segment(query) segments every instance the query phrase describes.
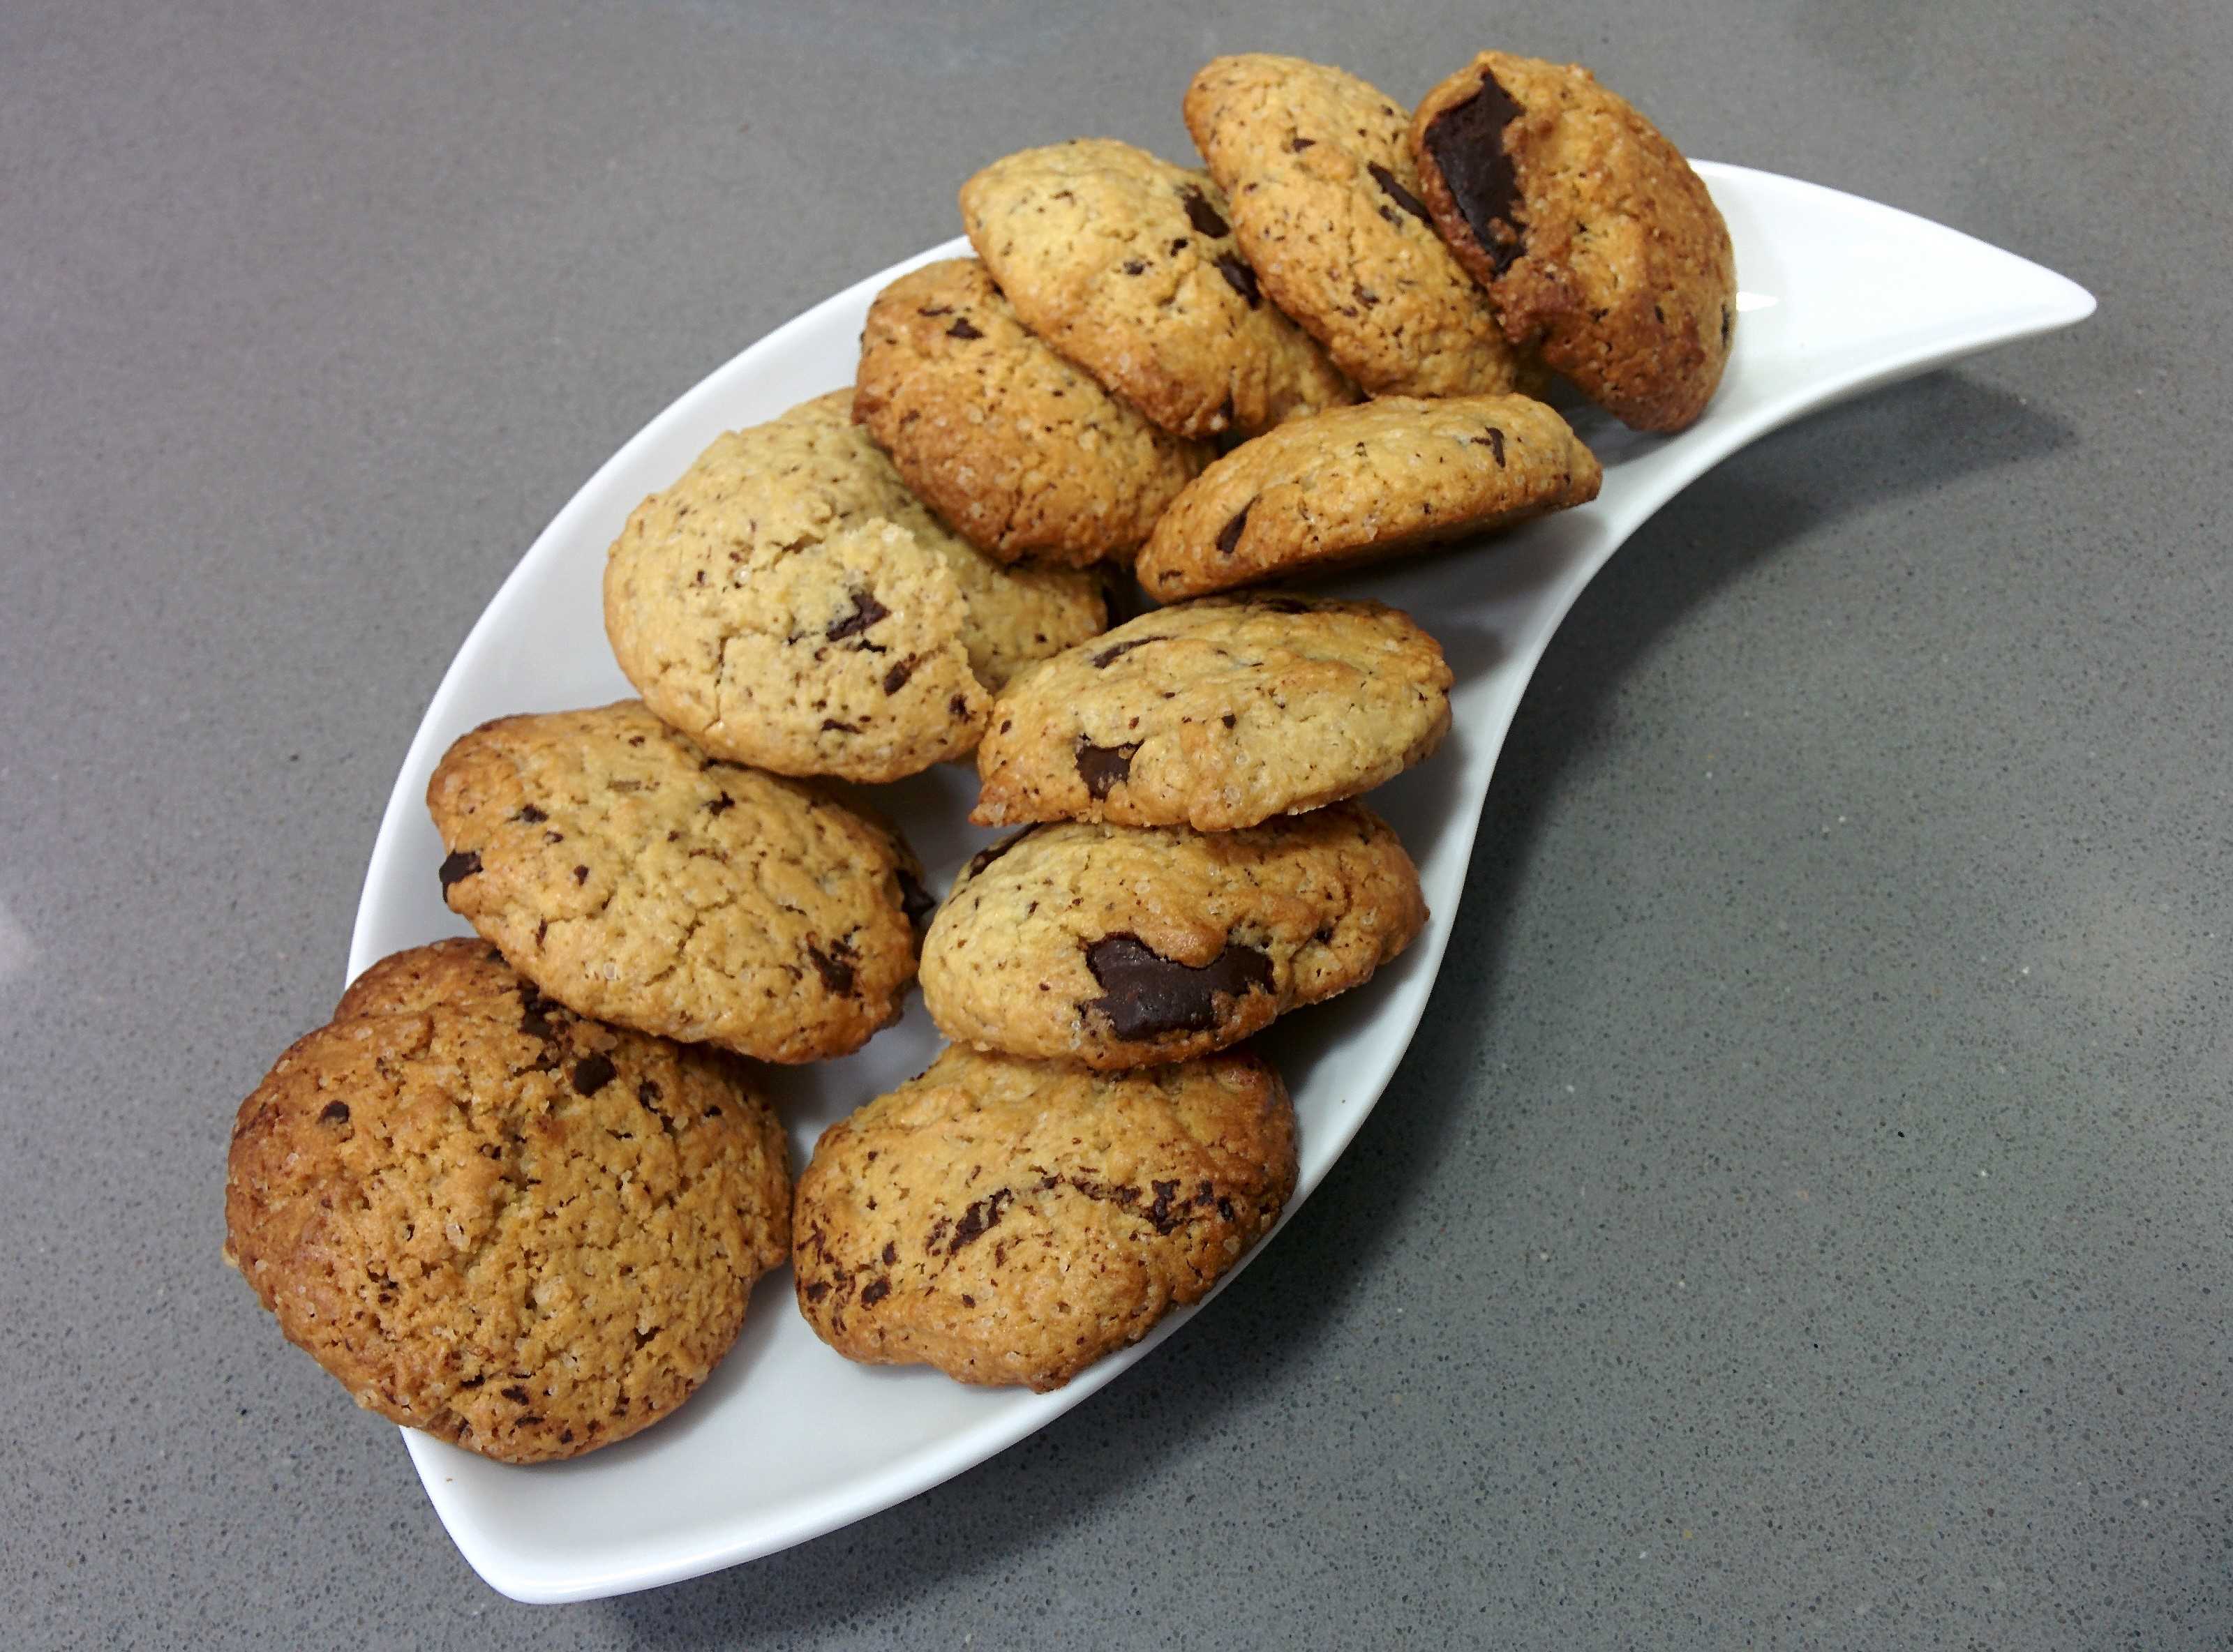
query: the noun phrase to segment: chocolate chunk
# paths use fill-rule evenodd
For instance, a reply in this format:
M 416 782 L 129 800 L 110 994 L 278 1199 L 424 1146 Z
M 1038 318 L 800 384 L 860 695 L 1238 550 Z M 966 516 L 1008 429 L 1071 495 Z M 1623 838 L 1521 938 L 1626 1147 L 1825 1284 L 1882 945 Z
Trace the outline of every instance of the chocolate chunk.
M 881 1254 L 882 1263 L 887 1266 L 895 1265 L 898 1260 L 895 1244 L 889 1240 L 884 1246 Z
M 578 864 L 573 868 L 573 878 L 578 886 L 584 885 L 589 874 L 589 868 L 585 864 Z
M 1198 188 L 1189 186 L 1182 192 L 1182 198 L 1189 222 L 1199 233 L 1214 237 L 1223 237 L 1231 234 L 1230 226 Z
M 951 306 L 930 306 L 920 308 L 918 314 L 925 317 L 935 317 L 951 315 L 953 311 Z
M 889 1295 L 891 1289 L 889 1279 L 880 1277 L 865 1286 L 860 1294 L 860 1304 L 864 1308 L 872 1307 Z
M 337 1100 L 329 1103 L 319 1114 L 320 1122 L 329 1123 L 344 1123 L 349 1121 L 352 1110 L 345 1102 Z
M 859 725 L 832 719 L 824 719 L 820 725 L 822 732 L 838 732 L 852 733 L 860 732 Z
M 854 991 L 855 972 L 846 955 L 851 950 L 842 942 L 836 943 L 829 953 L 809 941 L 805 948 L 826 988 L 831 992 L 841 994 L 850 994 Z
M 518 1385 L 506 1386 L 500 1392 L 502 1396 L 519 1404 L 528 1404 L 530 1396 L 524 1387 Z
M 965 317 L 957 317 L 947 331 L 947 335 L 959 340 L 968 341 L 981 339 L 984 335 Z
M 968 863 L 967 870 L 969 876 L 976 876 L 1038 829 L 1034 824 L 977 852 Z
M 1234 728 L 1237 724 L 1237 718 L 1235 714 L 1228 712 L 1221 716 L 1221 721 L 1224 726 L 1229 730 Z
M 1287 146 L 1291 152 L 1299 153 L 1314 146 L 1316 140 L 1299 135 L 1291 140 Z
M 1501 276 L 1522 250 L 1522 228 L 1514 215 L 1520 196 L 1514 167 L 1502 141 L 1505 130 L 1523 111 L 1491 75 L 1482 74 L 1481 89 L 1475 96 L 1446 109 L 1428 125 L 1423 144 L 1456 207 L 1492 263 L 1493 273 Z
M 482 870 L 480 857 L 477 851 L 455 851 L 447 855 L 440 864 L 438 874 L 441 888 L 446 894 L 456 882 L 477 875 Z
M 1482 436 L 1471 439 L 1472 444 L 1489 446 L 1498 465 L 1501 467 L 1506 464 L 1505 436 L 1501 428 L 1489 427 Z
M 954 1254 L 999 1223 L 1006 1207 L 1013 1199 L 1012 1189 L 1002 1188 L 967 1206 L 956 1225 L 947 1254 Z
M 1144 273 L 1149 266 L 1143 259 L 1134 258 L 1124 262 L 1121 267 L 1122 272 L 1129 276 L 1137 276 Z
M 912 925 L 920 927 L 937 905 L 937 901 L 914 875 L 903 868 L 895 874 L 901 888 L 902 910 Z
M 734 799 L 724 791 L 713 800 L 709 800 L 706 805 L 706 811 L 717 816 L 734 806 Z
M 828 1281 L 817 1281 L 807 1285 L 804 1289 L 804 1294 L 811 1302 L 818 1303 L 826 1296 L 831 1287 Z
M 888 695 L 895 694 L 907 683 L 918 662 L 918 656 L 909 655 L 891 667 L 887 673 L 882 681 L 882 690 Z
M 543 994 L 531 984 L 522 980 L 519 988 L 522 1007 L 521 1032 L 548 1042 L 557 1036 L 550 1018 L 554 1013 L 563 1012 L 563 1006 Z
M 951 716 L 958 719 L 967 719 L 969 714 L 969 708 L 967 699 L 963 695 L 957 693 L 950 698 L 948 710 Z
M 1156 1180 L 1151 1183 L 1156 1197 L 1146 1215 L 1159 1234 L 1168 1234 L 1183 1221 L 1183 1217 L 1175 1213 L 1172 1206 L 1178 1186 L 1177 1180 Z
M 1244 530 L 1251 509 L 1254 501 L 1253 499 L 1228 520 L 1218 533 L 1215 543 L 1218 550 L 1221 555 L 1231 556 L 1234 551 Z
M 1255 274 L 1251 267 L 1233 252 L 1222 252 L 1214 259 L 1215 265 L 1232 288 L 1243 297 L 1252 309 L 1260 306 L 1261 297 Z
M 1092 799 L 1103 800 L 1115 784 L 1128 779 L 1132 758 L 1139 748 L 1138 742 L 1115 746 L 1100 746 L 1081 738 L 1077 743 L 1074 754 L 1075 767 Z
M 1104 648 L 1091 656 L 1089 663 L 1095 668 L 1104 668 L 1125 654 L 1152 642 L 1167 640 L 1156 637 L 1143 637 L 1124 641 Z
M 1400 207 L 1423 223 L 1431 224 L 1431 217 L 1424 204 L 1385 167 L 1376 162 L 1369 165 L 1368 170 L 1377 184 Z
M 571 1075 L 572 1087 L 577 1094 L 586 1096 L 595 1094 L 615 1076 L 615 1065 L 609 1057 L 601 1053 L 594 1053 L 583 1058 L 576 1063 Z
M 825 631 L 826 640 L 838 641 L 863 633 L 889 615 L 889 610 L 868 592 L 852 593 L 853 612 L 832 623 Z
M 539 823 L 547 820 L 548 816 L 545 811 L 531 803 L 523 806 L 513 816 L 514 821 L 524 823 Z
M 1273 968 L 1268 955 L 1255 948 L 1230 941 L 1210 963 L 1197 968 L 1162 956 L 1130 933 L 1118 933 L 1103 937 L 1085 947 L 1086 963 L 1105 996 L 1083 1004 L 1083 1009 L 1102 1012 L 1119 1039 L 1149 1038 L 1173 1032 L 1209 1031 L 1218 1024 L 1218 997 L 1237 998 L 1252 991 L 1271 991 Z

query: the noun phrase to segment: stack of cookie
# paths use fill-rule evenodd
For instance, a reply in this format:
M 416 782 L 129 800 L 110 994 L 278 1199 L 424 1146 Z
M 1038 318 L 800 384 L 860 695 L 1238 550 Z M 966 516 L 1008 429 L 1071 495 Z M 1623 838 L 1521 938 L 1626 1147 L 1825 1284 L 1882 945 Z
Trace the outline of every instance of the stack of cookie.
M 623 1437 L 681 1404 L 736 1336 L 753 1279 L 790 1254 L 806 1321 L 850 1358 L 929 1364 L 966 1382 L 1056 1386 L 1207 1291 L 1277 1219 L 1296 1181 L 1295 1115 L 1278 1074 L 1243 1042 L 1281 1015 L 1361 984 L 1412 941 L 1427 918 L 1416 868 L 1361 795 L 1431 754 L 1449 726 L 1450 670 L 1426 631 L 1384 604 L 1247 589 L 1489 533 L 1596 497 L 1600 467 L 1544 393 L 1553 375 L 1640 429 L 1679 429 L 1711 396 L 1731 343 L 1735 280 L 1726 231 L 1682 156 L 1585 71 L 1486 53 L 1408 112 L 1342 70 L 1266 55 L 1211 62 L 1184 99 L 1204 172 L 1102 138 L 1012 154 L 968 179 L 960 205 L 975 257 L 924 265 L 889 285 L 868 312 L 856 384 L 720 439 L 628 519 L 602 584 L 607 635 L 639 701 L 498 719 L 458 740 L 429 784 L 445 899 L 482 937 L 417 948 L 376 965 L 242 1105 L 228 1168 L 228 1252 L 294 1339 L 384 1415 L 509 1461 L 568 1455 Z M 898 1017 L 919 965 L 928 1012 L 952 1044 L 923 1074 L 826 1131 L 794 1191 L 778 1126 L 744 1064 L 843 1057 Z M 975 754 L 980 825 L 1023 828 L 977 854 L 936 904 L 897 829 L 822 782 L 886 783 Z M 1125 569 L 1160 608 L 1107 630 Z

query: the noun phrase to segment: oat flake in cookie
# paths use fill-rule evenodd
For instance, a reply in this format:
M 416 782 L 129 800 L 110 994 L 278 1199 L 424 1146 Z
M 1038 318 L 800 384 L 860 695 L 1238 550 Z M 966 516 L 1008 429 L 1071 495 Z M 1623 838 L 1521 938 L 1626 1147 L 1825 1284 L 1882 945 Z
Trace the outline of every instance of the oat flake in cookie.
M 1260 1031 L 1279 1015 L 1358 985 L 1415 939 L 1427 915 L 1416 871 L 1392 830 L 1363 805 L 1351 801 L 1230 833 L 1068 822 L 1034 827 L 981 853 L 966 869 L 931 923 L 921 966 L 926 1005 L 941 1031 L 957 1042 L 1024 1056 L 1074 1060 L 1103 1070 L 1154 1064 L 1212 1052 Z
M 1260 431 L 1289 416 L 1356 400 L 1357 391 L 1312 340 L 1267 300 L 1233 235 L 1227 201 L 1210 178 L 1113 139 L 1082 139 L 1009 155 L 981 170 L 963 185 L 960 200 L 969 240 L 1029 329 L 1165 429 L 1189 438 Z
M 1234 236 L 1272 300 L 1320 341 L 1338 365 L 1372 394 L 1442 396 L 1501 392 L 1514 387 L 1517 362 L 1484 294 L 1443 244 L 1423 203 L 1406 134 L 1410 115 L 1368 83 L 1342 70 L 1291 57 L 1256 54 L 1217 58 L 1197 73 L 1184 98 L 1186 125 L 1230 204 Z
M 1061 569 L 1005 569 L 949 531 L 908 489 L 867 432 L 852 424 L 850 389 L 809 401 L 768 423 L 719 437 L 674 485 L 640 505 L 609 551 L 603 589 L 606 629 L 619 665 L 654 712 L 715 755 L 784 773 L 888 782 L 967 752 L 980 735 L 989 698 L 1019 667 L 1102 629 L 1106 607 L 1092 575 Z
M 1080 566 L 1134 552 L 1167 505 L 1207 462 L 1208 447 L 1165 433 L 1027 331 L 980 261 L 959 258 L 934 263 L 902 276 L 877 296 L 866 319 L 854 412 L 892 458 L 902 476 L 960 535 L 1003 563 L 1024 560 Z
M 478 940 L 452 940 L 398 954 L 373 966 L 349 991 L 331 1023 L 296 1042 L 240 1108 L 227 1156 L 225 1259 L 240 1271 L 289 1338 L 313 1356 L 369 1410 L 485 1455 L 518 1464 L 572 1456 L 628 1436 L 671 1413 L 701 1383 L 736 1337 L 754 1279 L 782 1262 L 789 1246 L 789 1154 L 779 1126 L 733 1057 L 585 1021 L 541 995 Z
M 631 700 L 598 709 L 502 718 L 455 741 L 430 778 L 427 803 L 449 855 L 439 870 L 445 899 L 542 990 L 578 1012 L 687 1042 L 708 1042 L 765 1060 L 794 1063 L 845 1055 L 896 1018 L 916 964 L 913 914 L 925 905 L 918 862 L 895 833 L 806 784 L 712 758 Z
M 848 1358 L 871 1363 L 928 1364 L 964 1382 L 1058 1389 L 1097 1359 L 1143 1337 L 1171 1307 L 1197 1301 L 1276 1220 L 1296 1181 L 1295 1117 L 1283 1083 L 1266 1062 L 1243 1050 L 1117 1075 L 955 1048 L 947 1050 L 925 1073 L 826 1130 L 797 1187 L 793 1259 L 799 1308 L 817 1335 Z
M 1495 532 L 1540 514 L 1585 503 L 1599 491 L 1601 466 L 1556 411 L 1529 397 L 1510 394 L 1440 399 L 1384 398 L 1289 422 L 1221 458 L 1184 491 L 1162 519 L 1136 563 L 1135 574 L 1148 592 L 1164 602 L 1264 581 L 1380 560 L 1454 539 Z
M 1720 380 L 1734 338 L 1736 288 L 1734 253 L 1726 225 L 1701 178 L 1651 123 L 1583 68 L 1489 52 L 1431 90 L 1416 111 L 1409 134 L 1427 205 L 1459 258 L 1488 289 L 1508 339 L 1538 345 L 1543 361 L 1631 426 L 1651 431 L 1678 431 L 1701 415 Z
M 1032 668 L 1003 693 L 978 756 L 981 794 L 970 818 L 987 826 L 1074 818 L 1228 831 L 1360 794 L 1429 756 L 1449 730 L 1451 673 L 1439 645 L 1405 615 L 1382 603 L 1256 594 L 1211 597 L 1154 611 Z

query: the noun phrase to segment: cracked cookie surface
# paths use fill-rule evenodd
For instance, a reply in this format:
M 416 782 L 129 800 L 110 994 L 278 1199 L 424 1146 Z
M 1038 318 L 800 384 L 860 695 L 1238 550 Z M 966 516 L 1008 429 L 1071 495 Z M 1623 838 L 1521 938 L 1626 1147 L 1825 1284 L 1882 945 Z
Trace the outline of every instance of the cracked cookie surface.
M 1454 538 L 1492 532 L 1547 511 L 1585 503 L 1598 493 L 1602 469 L 1556 411 L 1524 395 L 1434 399 L 1387 398 L 1289 422 L 1217 459 L 1169 508 L 1136 562 L 1135 575 L 1149 593 L 1164 602 L 1262 581 L 1383 559 Z
M 1429 756 L 1449 730 L 1451 674 L 1439 645 L 1405 615 L 1380 602 L 1311 599 L 1279 593 L 1214 596 L 1154 611 L 1031 668 L 1001 695 L 978 754 L 981 793 L 970 818 L 986 826 L 1075 818 L 1227 831 L 1358 795 Z
M 1295 1118 L 1283 1083 L 1266 1062 L 1242 1050 L 1117 1075 L 954 1048 L 921 1075 L 826 1130 L 797 1187 L 793 1259 L 799 1308 L 817 1335 L 847 1357 L 867 1363 L 928 1364 L 964 1382 L 1057 1389 L 1100 1356 L 1140 1339 L 1171 1307 L 1197 1300 L 1274 1222 L 1296 1182 Z
M 486 942 L 464 938 L 414 949 L 375 964 L 348 992 L 331 1023 L 296 1042 L 240 1108 L 228 1155 L 225 1253 L 282 1326 L 368 1410 L 510 1463 L 569 1457 L 625 1437 L 672 1413 L 708 1375 L 738 1334 L 753 1280 L 782 1262 L 789 1249 L 790 1162 L 781 1128 L 734 1058 L 578 1018 L 509 970 Z
M 1696 420 L 1719 383 L 1733 341 L 1737 289 L 1734 252 L 1727 227 L 1701 177 L 1651 122 L 1583 68 L 1488 51 L 1430 91 L 1416 111 L 1409 134 L 1428 209 L 1458 257 L 1488 291 L 1507 339 L 1538 348 L 1543 361 L 1627 424 L 1647 431 L 1676 431 Z
M 948 530 L 908 488 L 869 433 L 852 423 L 850 389 L 805 402 L 771 422 L 719 437 L 672 486 L 640 504 L 609 550 L 602 589 L 607 634 L 622 669 L 654 712 L 716 755 L 792 775 L 825 774 L 865 782 L 893 780 L 969 751 L 981 732 L 988 699 L 1019 667 L 1103 628 L 1106 608 L 1093 575 L 1061 569 L 1004 568 Z
M 1008 155 L 978 172 L 960 192 L 965 226 L 972 244 L 1030 330 L 1168 431 L 1198 439 L 1230 430 L 1249 434 L 1299 413 L 1356 400 L 1357 392 L 1307 335 L 1269 302 L 1233 236 L 1225 200 L 1210 178 L 1113 139 L 1081 139 Z
M 1185 123 L 1230 204 L 1234 236 L 1271 300 L 1319 341 L 1338 366 L 1371 393 L 1436 396 L 1499 393 L 1514 387 L 1518 364 L 1484 294 L 1451 253 L 1420 198 L 1418 173 L 1406 137 L 1411 115 L 1364 81 L 1338 68 L 1285 56 L 1255 54 L 1216 58 L 1196 74 L 1185 95 Z
M 1070 822 L 1032 827 L 973 858 L 931 922 L 921 968 L 927 1008 L 941 1031 L 955 1042 L 1019 1056 L 1072 1060 L 1102 1070 L 1145 1066 L 1208 1054 L 1260 1031 L 1279 1015 L 1358 985 L 1415 939 L 1427 916 L 1416 870 L 1391 829 L 1362 804 L 1352 802 L 1222 833 Z
M 502 718 L 459 738 L 429 780 L 427 803 L 448 854 L 440 871 L 446 901 L 543 991 L 579 1013 L 687 1042 L 707 1042 L 765 1060 L 794 1063 L 847 1054 L 897 1018 L 916 963 L 913 915 L 927 907 L 917 861 L 895 834 L 804 784 L 708 757 L 633 700 L 596 709 Z
M 937 262 L 902 276 L 876 296 L 865 322 L 854 413 L 887 451 L 904 480 L 962 536 L 993 557 L 1081 566 L 1135 551 L 1168 504 L 1208 461 L 1208 447 L 1165 433 L 1030 333 L 979 260 Z

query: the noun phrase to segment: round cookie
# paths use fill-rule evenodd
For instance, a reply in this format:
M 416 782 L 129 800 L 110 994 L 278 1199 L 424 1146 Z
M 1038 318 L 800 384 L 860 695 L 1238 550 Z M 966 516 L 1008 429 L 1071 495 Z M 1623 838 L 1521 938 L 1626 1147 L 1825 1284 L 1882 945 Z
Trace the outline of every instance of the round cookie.
M 1281 594 L 1213 597 L 1152 612 L 1022 673 L 997 702 L 977 759 L 982 787 L 971 820 L 988 826 L 1073 818 L 1230 831 L 1363 793 L 1430 754 L 1449 728 L 1451 673 L 1438 644 L 1404 615 L 1379 602 L 1310 599 Z
M 963 185 L 960 198 L 968 238 L 1027 328 L 1162 427 L 1183 437 L 1203 438 L 1230 429 L 1251 434 L 1290 416 L 1355 400 L 1357 393 L 1310 337 L 1265 299 L 1256 276 L 1234 241 L 1224 198 L 1209 178 L 1112 139 L 1082 139 L 1009 155 L 980 171 Z
M 780 1127 L 733 1058 L 577 1018 L 511 972 L 484 941 L 456 939 L 375 964 L 346 997 L 335 1021 L 296 1042 L 240 1108 L 227 1159 L 225 1259 L 241 1272 L 287 1336 L 339 1379 L 367 1409 L 494 1459 L 519 1464 L 575 1455 L 623 1438 L 668 1415 L 698 1387 L 735 1339 L 754 1279 L 785 1259 L 790 1219 L 788 1151 Z
M 1208 447 L 1164 433 L 1031 334 L 977 259 L 934 263 L 902 276 L 877 296 L 865 322 L 854 413 L 888 452 L 902 478 L 964 538 L 1003 563 L 1025 559 L 1079 567 L 1136 550 L 1165 507 L 1208 461 Z
M 1279 1015 L 1357 986 L 1411 942 L 1427 917 L 1416 870 L 1390 828 L 1353 801 L 1223 834 L 1071 822 L 1033 827 L 978 855 L 932 920 L 921 964 L 925 1003 L 940 1030 L 955 1042 L 1019 1056 L 1069 1059 L 1102 1070 L 1150 1065 L 1207 1054 L 1260 1031 Z
M 1679 431 L 1701 415 L 1720 380 L 1729 352 L 1736 310 L 1735 259 L 1727 227 L 1702 179 L 1650 121 L 1581 68 L 1488 52 L 1430 91 L 1416 109 L 1409 134 L 1428 208 L 1462 263 L 1487 287 L 1507 338 L 1538 348 L 1542 360 L 1626 423 L 1647 431 Z
M 1005 569 L 952 533 L 906 487 L 891 463 L 851 419 L 852 390 L 810 400 L 771 422 L 719 438 L 674 485 L 637 507 L 609 554 L 603 591 L 606 630 L 621 667 L 653 711 L 714 755 L 791 775 L 825 774 L 867 783 L 895 779 L 970 751 L 981 733 L 989 698 L 1021 666 L 1101 630 L 1107 615 L 1094 576 L 1060 569 Z
M 793 1259 L 799 1308 L 817 1335 L 848 1358 L 870 1363 L 928 1364 L 964 1382 L 1058 1389 L 1095 1360 L 1144 1336 L 1170 1307 L 1196 1301 L 1275 1221 L 1297 1179 L 1294 1114 L 1279 1076 L 1258 1057 L 1238 1051 L 1164 1067 L 1103 1076 L 1067 1063 L 1032 1062 L 949 1047 L 925 1073 L 826 1130 L 797 1187 Z
M 807 785 L 708 758 L 634 700 L 599 709 L 508 717 L 481 725 L 453 743 L 431 777 L 426 802 L 449 855 L 440 868 L 445 900 L 543 990 L 577 1012 L 688 1043 L 710 1043 L 766 1061 L 796 1063 L 845 1055 L 897 1018 L 916 964 L 913 910 L 927 904 L 917 861 L 898 837 Z
M 1556 411 L 1525 395 L 1509 394 L 1436 400 L 1389 398 L 1289 421 L 1214 462 L 1169 509 L 1135 563 L 1135 576 L 1150 595 L 1167 602 L 1266 580 L 1383 559 L 1455 538 L 1482 534 L 1596 498 L 1601 481 L 1601 466 Z
M 1406 137 L 1410 115 L 1368 83 L 1339 69 L 1287 56 L 1255 54 L 1216 58 L 1195 75 L 1184 100 L 1185 120 L 1210 172 L 1229 199 L 1234 237 L 1269 297 L 1322 343 L 1333 361 L 1371 394 L 1442 396 L 1499 393 L 1514 387 L 1516 361 L 1482 291 L 1451 255 L 1419 197 L 1419 181 Z

